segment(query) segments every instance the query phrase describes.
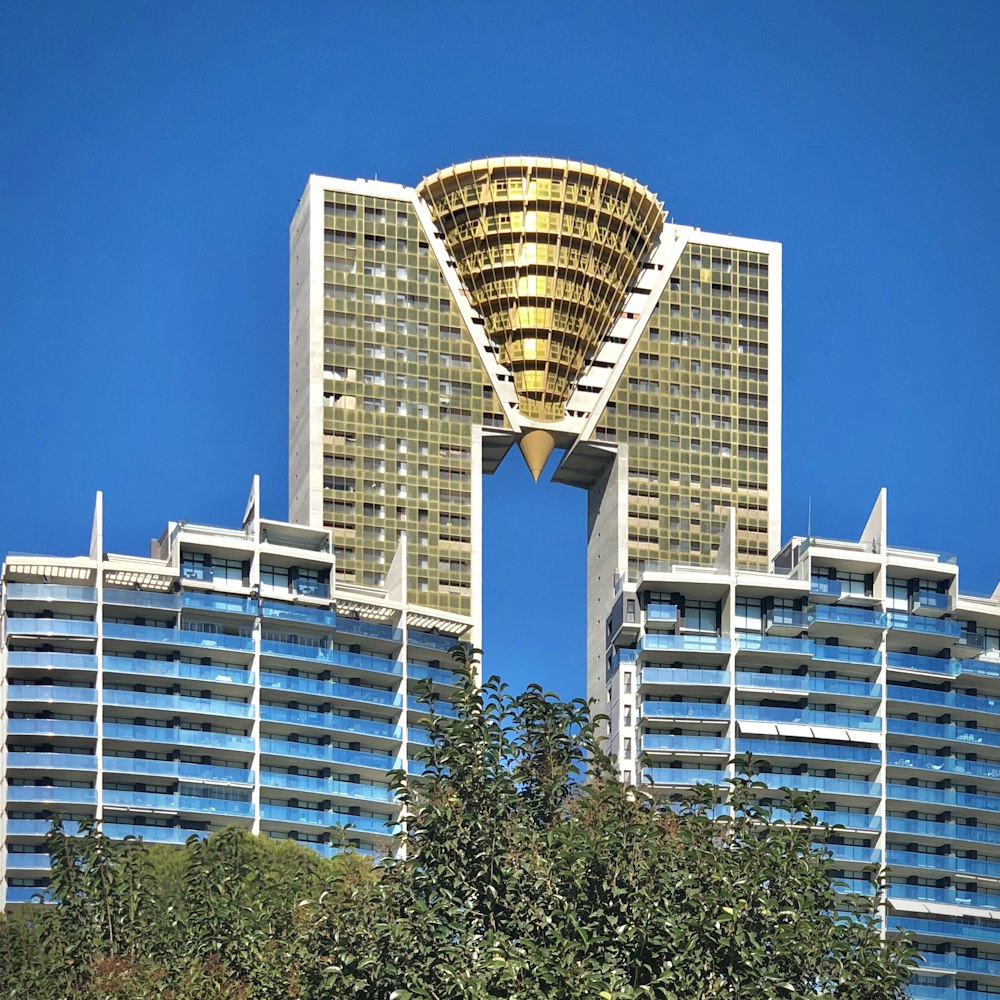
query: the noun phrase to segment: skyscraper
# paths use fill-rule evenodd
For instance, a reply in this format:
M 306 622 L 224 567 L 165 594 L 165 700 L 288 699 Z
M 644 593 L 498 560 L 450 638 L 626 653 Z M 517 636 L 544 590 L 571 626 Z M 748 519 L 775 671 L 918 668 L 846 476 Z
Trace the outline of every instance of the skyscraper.
M 438 171 L 415 188 L 375 181 L 311 177 L 291 226 L 290 339 L 290 518 L 333 530 L 338 580 L 377 586 L 404 539 L 407 587 L 412 600 L 481 621 L 482 548 L 481 481 L 517 442 L 536 479 L 554 447 L 562 451 L 553 479 L 588 491 L 588 695 L 604 698 L 605 625 L 621 578 L 675 560 L 711 563 L 730 509 L 736 509 L 736 559 L 743 566 L 763 568 L 779 543 L 780 451 L 781 252 L 778 243 L 708 233 L 671 222 L 657 199 L 644 186 L 615 172 L 573 161 L 516 157 L 479 160 Z

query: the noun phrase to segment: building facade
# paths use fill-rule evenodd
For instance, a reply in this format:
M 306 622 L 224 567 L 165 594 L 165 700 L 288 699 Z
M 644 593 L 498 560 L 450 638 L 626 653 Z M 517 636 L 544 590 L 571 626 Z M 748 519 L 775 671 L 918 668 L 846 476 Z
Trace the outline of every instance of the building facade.
M 104 553 L 100 495 L 89 554 L 71 559 L 11 555 L 4 564 L 0 613 L 0 667 L 4 710 L 0 716 L 3 775 L 0 791 L 0 906 L 29 900 L 45 889 L 50 864 L 42 841 L 56 813 L 72 828 L 83 819 L 97 819 L 109 836 L 139 835 L 150 842 L 177 843 L 233 824 L 266 836 L 295 839 L 327 854 L 347 843 L 376 855 L 389 851 L 398 809 L 386 772 L 411 766 L 412 746 L 427 742 L 428 705 L 415 697 L 421 680 L 442 697 L 434 711 L 446 712 L 455 679 L 447 650 L 470 630 L 469 620 L 409 604 L 405 591 L 405 549 L 397 554 L 381 590 L 337 583 L 329 530 L 262 519 L 256 480 L 243 522 L 236 530 L 171 522 L 145 558 Z
M 738 568 L 731 535 L 712 566 L 679 565 L 625 579 L 607 625 L 606 697 L 611 707 L 611 741 L 626 780 L 648 783 L 657 795 L 672 796 L 700 782 L 718 783 L 733 773 L 732 760 L 750 752 L 762 768 L 760 779 L 773 789 L 817 792 L 820 818 L 837 827 L 832 845 L 845 891 L 872 893 L 866 872 L 885 864 L 890 872 L 883 901 L 888 925 L 915 936 L 926 964 L 912 987 L 913 997 L 971 1000 L 1000 994 L 1000 586 L 990 597 L 974 597 L 959 590 L 959 569 L 952 557 L 888 546 L 884 490 L 858 542 L 795 537 L 778 553 L 772 573 Z
M 536 480 L 553 448 L 562 453 L 552 479 L 588 492 L 588 695 L 600 699 L 604 690 L 604 625 L 618 577 L 677 560 L 712 563 L 729 509 L 737 509 L 735 546 L 740 565 L 765 569 L 779 542 L 780 470 L 781 247 L 774 243 L 704 232 L 672 222 L 649 190 L 621 174 L 573 161 L 520 157 L 478 160 L 439 171 L 414 188 L 384 182 L 311 176 L 292 223 L 290 238 L 290 519 L 333 531 L 337 578 L 377 587 L 404 537 L 411 551 L 407 589 L 411 601 L 482 620 L 482 475 L 492 473 L 517 442 Z

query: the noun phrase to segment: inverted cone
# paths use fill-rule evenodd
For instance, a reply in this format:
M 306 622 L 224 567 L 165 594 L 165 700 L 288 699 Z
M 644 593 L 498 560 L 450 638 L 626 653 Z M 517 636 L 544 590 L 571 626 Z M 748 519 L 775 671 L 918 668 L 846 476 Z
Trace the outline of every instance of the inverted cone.
M 548 432 L 543 430 L 532 430 L 523 436 L 519 442 L 519 447 L 535 482 L 537 482 L 546 463 L 553 450 L 555 443 L 553 436 Z

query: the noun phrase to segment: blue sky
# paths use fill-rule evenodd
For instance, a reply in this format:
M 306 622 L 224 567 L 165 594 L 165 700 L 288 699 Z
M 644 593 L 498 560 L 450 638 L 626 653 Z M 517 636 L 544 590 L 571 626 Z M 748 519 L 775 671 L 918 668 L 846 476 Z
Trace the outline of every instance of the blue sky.
M 0 479 L 0 550 L 77 554 L 86 548 L 94 491 L 104 489 L 108 549 L 141 552 L 169 518 L 230 524 L 239 518 L 251 475 L 263 475 L 265 514 L 286 514 L 287 226 L 309 172 L 413 182 L 448 163 L 486 155 L 524 153 L 582 158 L 632 174 L 658 193 L 679 223 L 784 242 L 784 535 L 804 532 L 810 495 L 816 534 L 856 537 L 880 486 L 889 487 L 891 543 L 957 553 L 965 590 L 991 592 L 1000 576 L 1000 347 L 996 313 L 1000 283 L 996 46 L 1000 6 L 987 3 L 861 2 L 445 3 L 19 2 L 0 2 L 0 385 L 6 446 Z M 486 641 L 490 666 L 517 687 L 536 679 L 568 696 L 583 692 L 585 497 L 569 488 L 534 483 L 513 455 L 486 488 Z

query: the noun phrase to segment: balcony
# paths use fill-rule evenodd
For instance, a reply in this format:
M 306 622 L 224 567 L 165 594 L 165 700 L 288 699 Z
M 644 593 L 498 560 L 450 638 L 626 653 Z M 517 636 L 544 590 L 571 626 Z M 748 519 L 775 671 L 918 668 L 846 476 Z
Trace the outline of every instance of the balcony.
M 266 690 L 292 691 L 310 694 L 326 698 L 335 698 L 396 708 L 402 708 L 402 695 L 396 692 L 349 684 L 303 676 L 294 676 L 267 672 L 261 674 L 261 686 Z
M 958 663 L 952 659 L 889 651 L 886 658 L 887 666 L 891 669 L 902 669 L 953 677 L 958 674 Z
M 168 695 L 127 690 L 105 689 L 103 697 L 107 706 L 145 708 L 174 713 L 195 713 L 216 715 L 242 719 L 251 719 L 253 715 L 253 706 L 245 703 L 198 697 L 177 695 Z
M 261 820 L 299 826 L 313 826 L 328 829 L 336 825 L 341 826 L 349 825 L 354 829 L 382 836 L 392 836 L 392 828 L 395 824 L 391 817 L 379 818 L 356 816 L 329 810 L 312 809 L 264 804 L 261 808 Z
M 397 660 L 370 654 L 353 653 L 307 645 L 269 640 L 261 640 L 261 654 L 315 663 L 341 667 L 354 671 L 369 671 L 384 674 L 402 675 L 402 666 Z
M 279 620 L 295 622 L 327 628 L 334 628 L 337 623 L 337 617 L 335 613 L 329 610 L 263 601 L 263 617 Z
M 182 603 L 184 608 L 230 614 L 237 614 L 245 616 L 255 616 L 258 612 L 258 602 L 254 599 L 233 595 L 214 594 L 195 591 L 185 591 L 182 596 Z
M 725 704 L 708 704 L 692 702 L 654 701 L 645 700 L 639 707 L 640 718 L 661 719 L 677 719 L 728 720 L 730 716 L 730 707 Z
M 814 644 L 809 639 L 803 639 L 766 635 L 761 635 L 754 633 L 744 633 L 737 636 L 737 651 L 741 653 L 746 652 L 758 652 L 772 654 L 785 654 L 801 660 L 811 658 Z
M 888 918 L 890 928 L 921 935 L 1000 943 L 1000 927 L 982 922 L 962 922 L 949 920 L 903 916 L 893 914 Z M 936 989 L 933 987 L 916 986 L 910 988 L 913 1000 L 935 1000 L 939 997 L 949 1000 L 987 1000 L 996 995 L 972 991 L 953 992 L 949 990 L 943 993 L 919 992 Z
M 948 843 L 958 840 L 995 845 L 1000 845 L 1000 830 L 959 823 L 952 821 L 933 822 L 921 820 L 914 820 L 889 816 L 887 823 L 888 832 L 928 837 L 941 842 Z
M 254 740 L 249 736 L 175 727 L 165 727 L 111 723 L 106 723 L 103 728 L 104 739 L 128 740 L 143 743 L 161 743 L 170 745 L 193 746 L 240 751 L 252 754 L 254 747 Z
M 6 900 L 8 904 L 33 903 L 38 902 L 40 898 L 43 901 L 52 901 L 48 899 L 48 890 L 47 886 L 14 886 L 8 885 L 6 892 Z
M 1000 862 L 983 861 L 978 859 L 930 853 L 905 851 L 890 848 L 887 852 L 886 862 L 890 867 L 899 868 L 931 869 L 932 871 L 951 872 L 968 876 L 1000 879 Z
M 882 630 L 887 626 L 887 617 L 884 612 L 872 611 L 867 609 L 826 605 L 817 605 L 813 617 L 815 622 L 845 625 Z
M 252 817 L 254 810 L 252 802 L 198 795 L 198 796 L 169 793 L 141 792 L 107 788 L 102 795 L 106 807 L 121 807 L 136 811 L 187 812 L 207 813 L 235 817 Z
M 47 771 L 54 770 L 74 770 L 92 772 L 96 771 L 96 757 L 89 754 L 49 752 L 9 752 L 7 756 L 7 766 L 8 772 L 20 769 L 27 769 Z
M 103 769 L 108 774 L 134 774 L 173 778 L 179 780 L 187 780 L 221 782 L 236 784 L 248 784 L 253 782 L 253 771 L 243 768 L 205 765 L 175 760 L 112 756 L 105 755 L 102 759 Z
M 224 649 L 249 653 L 253 653 L 253 642 L 251 637 L 190 628 L 179 629 L 106 623 L 104 627 L 104 635 L 106 639 L 125 640 L 138 643 L 165 644 L 173 647 L 186 646 L 214 649 Z
M 328 600 L 330 596 L 330 589 L 329 584 L 310 579 L 298 578 L 292 581 L 292 592 L 300 596 L 312 598 Z
M 52 704 L 57 703 L 68 704 L 91 705 L 96 704 L 96 689 L 89 687 L 78 687 L 49 684 L 9 684 L 7 691 L 7 703 L 39 703 Z
M 660 628 L 676 626 L 678 622 L 678 609 L 675 605 L 663 603 L 652 603 L 646 606 L 645 615 L 646 627 Z
M 7 722 L 7 732 L 11 735 L 66 736 L 77 736 L 95 739 L 97 734 L 97 726 L 95 721 L 59 719 L 25 718 L 9 718 Z
M 675 635 L 667 634 L 647 633 L 640 640 L 636 647 L 639 652 L 662 651 L 697 653 L 728 654 L 730 650 L 730 639 L 714 635 L 686 634 Z
M 116 839 L 123 839 L 127 837 L 135 837 L 151 843 L 182 844 L 186 843 L 192 836 L 201 839 L 207 837 L 210 831 L 186 829 L 182 827 L 123 823 L 105 820 L 102 824 L 102 830 L 109 837 Z
M 914 753 L 902 751 L 890 750 L 886 754 L 886 761 L 889 766 L 902 767 L 945 774 L 952 774 L 996 780 L 1000 780 L 1000 762 L 964 760 L 956 757 Z
M 336 632 L 376 639 L 396 645 L 400 645 L 403 640 L 402 630 L 389 625 L 358 619 L 352 619 L 337 614 L 335 625 Z
M 868 699 L 881 698 L 881 688 L 879 684 L 835 678 L 828 678 L 811 675 L 796 675 L 764 673 L 736 672 L 736 687 L 780 691 L 798 691 L 806 693 L 834 694 Z
M 767 613 L 765 630 L 768 635 L 781 636 L 794 636 L 808 629 L 812 621 L 812 617 L 808 612 L 785 609 L 775 609 Z
M 181 595 L 174 593 L 161 593 L 136 590 L 105 589 L 102 594 L 105 604 L 134 607 L 151 608 L 174 611 L 181 610 Z
M 882 722 L 880 718 L 851 713 L 792 708 L 767 707 L 758 705 L 737 705 L 737 719 L 755 721 L 808 725 L 837 728 L 858 729 L 873 732 L 881 732 Z
M 649 666 L 644 666 L 641 672 L 640 681 L 641 685 L 667 684 L 672 685 L 729 687 L 732 675 L 726 670 L 700 670 L 681 668 Z
M 412 712 L 430 715 L 438 715 L 446 718 L 453 719 L 458 717 L 458 713 L 455 707 L 446 701 L 439 699 L 435 699 L 429 704 L 413 696 L 409 696 L 407 700 L 407 708 Z
M 361 783 L 264 770 L 261 774 L 261 787 L 298 790 L 326 796 L 337 796 L 395 805 L 396 795 L 392 789 L 382 786 L 365 785 Z
M 8 601 L 16 601 L 25 600 L 49 602 L 57 601 L 68 602 L 97 603 L 97 592 L 95 588 L 58 585 L 41 584 L 9 583 L 6 587 L 6 593 Z
M 63 803 L 87 805 L 96 805 L 96 790 L 92 788 L 46 785 L 25 785 L 8 783 L 7 790 L 7 803 Z
M 97 625 L 96 621 L 49 618 L 14 618 L 8 617 L 6 629 L 8 635 L 45 637 L 54 636 L 81 638 L 97 638 Z
M 961 624 L 957 620 L 932 618 L 924 615 L 909 614 L 891 610 L 888 614 L 888 626 L 890 631 L 915 633 L 928 635 L 939 636 L 947 640 L 957 640 L 962 635 Z
M 730 741 L 724 738 L 689 736 L 677 736 L 669 734 L 655 733 L 644 733 L 641 737 L 640 742 L 641 750 L 645 752 L 665 751 L 670 752 L 720 753 L 729 754 L 731 746 Z
M 104 655 L 103 664 L 105 672 L 176 679 L 186 679 L 207 682 L 218 682 L 248 686 L 253 684 L 253 674 L 249 671 L 236 667 L 194 664 L 171 660 L 159 660 L 144 658 L 135 658 Z
M 92 654 L 57 652 L 43 652 L 9 651 L 7 655 L 7 666 L 11 668 L 18 667 L 49 668 L 84 671 L 93 671 L 97 669 L 97 656 Z
M 409 627 L 407 634 L 407 642 L 411 646 L 447 652 L 457 645 L 463 645 L 462 640 L 456 637 L 433 634 Z
M 935 805 L 950 806 L 993 812 L 1000 812 L 1000 796 L 994 796 L 964 792 L 951 788 L 929 788 L 924 786 L 890 783 L 887 788 L 887 797 L 893 800 L 912 802 L 930 803 Z
M 51 828 L 51 820 L 37 820 L 9 819 L 7 825 L 7 837 L 44 837 Z M 63 821 L 63 829 L 68 836 L 76 836 L 79 832 L 79 824 L 74 821 Z
M 910 608 L 912 613 L 930 615 L 950 612 L 952 605 L 950 594 L 921 589 L 912 595 L 910 601 Z
M 756 776 L 756 780 L 760 781 L 773 789 L 788 788 L 805 791 L 816 791 L 836 795 L 875 797 L 881 797 L 881 787 L 880 783 L 850 778 L 827 777 L 809 774 L 791 774 L 763 772 Z
M 965 695 L 954 691 L 946 692 L 895 684 L 889 684 L 887 690 L 889 699 L 893 701 L 927 704 L 944 709 L 956 709 L 994 715 L 1000 714 L 1000 698 Z
M 869 865 L 879 864 L 881 857 L 881 851 L 877 848 L 846 845 L 830 844 L 825 847 L 836 861 Z
M 814 814 L 817 825 L 827 826 L 831 828 L 842 827 L 848 830 L 871 831 L 879 831 L 881 827 L 881 819 L 877 816 L 850 810 L 817 810 Z M 789 823 L 792 819 L 787 810 L 775 808 L 773 812 L 774 819 L 783 819 Z M 800 817 L 795 817 L 796 822 L 801 822 Z
M 758 757 L 786 757 L 794 759 L 811 759 L 861 762 L 876 765 L 881 762 L 881 752 L 876 748 L 864 746 L 842 746 L 811 741 L 790 740 L 786 741 L 757 738 L 740 738 L 737 742 L 736 754 L 741 754 L 749 752 Z
M 304 726 L 339 732 L 354 733 L 396 741 L 402 741 L 402 727 L 393 724 L 368 720 L 330 713 L 304 711 L 265 704 L 261 706 L 261 721 L 281 723 L 292 726 Z
M 881 666 L 881 652 L 877 649 L 868 649 L 848 646 L 814 643 L 813 658 L 821 662 L 854 663 L 872 666 Z
M 375 753 L 368 751 L 356 751 L 309 743 L 273 738 L 262 738 L 260 742 L 262 754 L 292 758 L 294 762 L 304 759 L 323 761 L 328 764 L 341 764 L 352 767 L 365 767 L 384 772 L 402 768 L 402 761 L 398 756 Z
M 890 718 L 887 721 L 887 732 L 893 734 L 906 735 L 948 742 L 959 742 L 965 744 L 1000 747 L 1000 733 L 961 726 L 953 723 L 930 723 L 908 719 Z
M 726 771 L 720 769 L 712 770 L 706 769 L 672 768 L 653 767 L 642 770 L 643 780 L 650 781 L 657 785 L 692 785 L 703 784 L 720 785 L 727 777 Z
M 810 596 L 836 599 L 840 597 L 842 593 L 842 585 L 840 581 L 824 577 L 812 576 L 810 583 Z
M 46 871 L 50 869 L 50 857 L 48 853 L 36 852 L 12 852 L 8 850 L 6 865 L 8 871 L 34 870 Z
M 423 664 L 407 663 L 408 678 L 415 680 L 429 680 L 435 683 L 450 686 L 456 686 L 462 682 L 462 676 L 450 670 L 438 667 L 431 667 Z

